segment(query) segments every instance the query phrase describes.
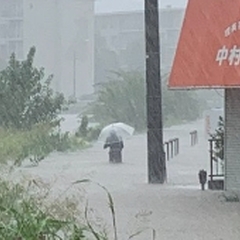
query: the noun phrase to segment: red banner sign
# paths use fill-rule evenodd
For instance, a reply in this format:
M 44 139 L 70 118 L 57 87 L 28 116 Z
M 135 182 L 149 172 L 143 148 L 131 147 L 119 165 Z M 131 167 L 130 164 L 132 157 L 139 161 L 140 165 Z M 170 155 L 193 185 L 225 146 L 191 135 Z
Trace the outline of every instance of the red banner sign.
M 189 0 L 177 49 L 169 81 L 169 87 L 172 88 L 182 89 L 197 88 L 215 88 L 240 87 L 240 0 Z

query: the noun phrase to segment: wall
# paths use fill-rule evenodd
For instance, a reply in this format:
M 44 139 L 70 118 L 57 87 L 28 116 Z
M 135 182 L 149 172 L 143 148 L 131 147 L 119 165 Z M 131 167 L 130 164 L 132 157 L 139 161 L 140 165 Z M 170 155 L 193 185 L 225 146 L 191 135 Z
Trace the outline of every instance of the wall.
M 61 35 L 62 43 L 62 63 L 65 70 L 62 74 L 63 84 L 64 89 L 68 87 L 68 94 L 73 96 L 74 63 L 74 57 L 75 59 L 76 95 L 79 97 L 83 95 L 87 95 L 93 93 L 94 73 L 94 2 L 91 0 L 73 0 L 71 1 L 67 0 L 63 0 L 61 5 L 62 19 L 61 29 L 62 29 Z
M 73 95 L 73 85 L 74 71 L 76 72 L 76 96 L 79 97 L 83 95 L 93 93 L 93 56 L 94 58 L 93 45 L 94 41 L 93 36 L 94 27 L 93 22 L 93 1 L 83 0 L 24 0 L 24 52 L 27 53 L 30 47 L 34 45 L 37 49 L 36 60 L 36 65 L 45 67 L 47 74 L 54 74 L 53 86 L 55 90 L 62 92 L 67 96 Z M 76 65 L 74 70 L 74 55 L 76 59 Z
M 35 46 L 37 50 L 35 58 L 35 65 L 38 67 L 44 67 L 45 69 L 46 75 L 54 74 L 54 79 L 53 86 L 55 90 L 60 91 L 61 89 L 61 64 L 60 60 L 61 52 L 61 38 L 57 38 L 58 32 L 58 21 L 61 21 L 58 12 L 58 6 L 55 0 L 50 1 L 46 0 L 25 0 L 24 3 L 24 50 L 25 56 L 31 47 Z
M 10 55 L 14 52 L 18 59 L 23 59 L 23 8 L 22 4 L 23 0 L 0 0 L 0 56 L 0 69 L 5 68 Z
M 96 84 L 106 81 L 110 71 L 122 69 L 127 70 L 136 70 L 145 71 L 145 43 L 144 20 L 144 11 L 129 11 L 127 12 L 120 12 L 100 14 L 96 14 L 95 19 L 95 35 L 96 45 L 95 52 L 98 56 L 96 60 L 95 66 L 97 66 L 97 73 L 95 79 Z M 161 67 L 164 72 L 169 72 L 171 67 L 176 48 L 183 20 L 185 9 L 171 8 L 167 8 L 165 9 L 161 9 L 159 13 L 160 34 L 161 42 Z M 113 65 L 110 60 L 114 61 L 116 57 L 115 69 L 112 69 Z M 99 41 L 103 41 L 105 45 L 103 50 L 103 44 L 98 44 Z M 111 51 L 113 56 L 108 56 L 111 54 L 105 50 Z M 99 55 L 101 51 L 103 52 L 101 58 Z M 110 62 L 108 67 L 105 62 L 106 62 Z M 100 60 L 105 59 L 104 63 Z
M 240 120 L 239 122 L 240 116 L 240 89 L 226 89 L 225 92 L 225 152 L 224 150 L 225 158 L 225 189 L 228 191 L 240 191 Z

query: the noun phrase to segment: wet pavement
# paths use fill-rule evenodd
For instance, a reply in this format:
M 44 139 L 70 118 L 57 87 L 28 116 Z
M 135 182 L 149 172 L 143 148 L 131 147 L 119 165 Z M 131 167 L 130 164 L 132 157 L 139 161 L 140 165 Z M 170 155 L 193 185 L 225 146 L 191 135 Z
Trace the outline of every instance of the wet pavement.
M 19 175 L 28 175 L 40 177 L 46 181 L 55 181 L 52 191 L 64 191 L 72 182 L 86 178 L 99 183 L 107 188 L 113 196 L 116 209 L 118 228 L 120 239 L 126 239 L 134 232 L 145 227 L 154 228 L 156 232 L 156 240 L 179 240 L 240 240 L 240 204 L 222 202 L 221 191 L 201 191 L 198 181 L 198 173 L 199 169 L 205 169 L 209 172 L 209 163 L 208 142 L 204 135 L 204 125 L 203 120 L 195 122 L 164 129 L 164 141 L 178 137 L 181 145 L 179 155 L 167 161 L 167 183 L 163 185 L 147 185 L 147 143 L 146 134 L 136 135 L 125 141 L 125 147 L 123 153 L 123 164 L 108 164 L 108 151 L 102 149 L 102 143 L 96 143 L 89 149 L 73 153 L 53 154 L 42 162 L 38 167 L 30 167 L 23 166 L 13 173 Z M 103 218 L 111 230 L 111 216 L 108 208 L 106 194 L 98 187 L 86 185 L 86 197 L 89 201 L 90 206 L 94 208 L 96 215 Z M 195 147 L 190 145 L 190 133 L 190 132 L 197 129 L 199 142 Z M 146 232 L 133 239 L 152 240 L 150 229 L 144 231 Z

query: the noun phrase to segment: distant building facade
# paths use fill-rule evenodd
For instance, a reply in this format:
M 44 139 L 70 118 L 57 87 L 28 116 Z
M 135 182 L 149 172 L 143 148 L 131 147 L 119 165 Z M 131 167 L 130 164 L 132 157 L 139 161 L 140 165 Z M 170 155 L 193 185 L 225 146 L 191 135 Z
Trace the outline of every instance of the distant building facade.
M 23 0 L 17 0 L 13 1 L 9 0 L 8 1 L 4 0 L 0 0 L 0 56 L 0 60 L 2 65 L 1 67 L 6 64 L 6 60 L 8 59 L 12 52 L 16 52 L 15 53 L 18 58 L 23 58 Z
M 0 61 L 6 61 L 14 51 L 18 59 L 24 59 L 31 46 L 35 46 L 37 50 L 36 54 L 35 63 L 38 67 L 44 67 L 47 74 L 54 74 L 53 87 L 56 90 L 62 92 L 67 96 L 75 95 L 78 97 L 93 93 L 94 73 L 94 0 L 0 0 L 1 7 L 0 10 Z
M 95 52 L 97 56 L 101 44 L 98 45 L 99 38 L 100 39 L 104 40 L 104 44 L 107 49 L 113 53 L 115 53 L 116 62 L 115 66 L 119 69 L 97 69 L 95 67 L 95 83 L 107 81 L 108 71 L 121 69 L 128 70 L 140 70 L 144 71 L 145 67 L 145 44 L 144 21 L 144 15 L 143 11 L 134 11 L 132 12 L 106 13 L 96 14 L 95 19 Z M 160 26 L 161 48 L 161 67 L 164 72 L 169 72 L 172 65 L 173 60 L 179 36 L 183 20 L 185 9 L 181 8 L 170 8 L 160 9 L 159 13 L 160 17 L 159 22 Z M 99 61 L 94 64 L 98 66 L 102 64 L 97 57 L 94 61 Z M 101 57 L 104 61 L 104 56 Z

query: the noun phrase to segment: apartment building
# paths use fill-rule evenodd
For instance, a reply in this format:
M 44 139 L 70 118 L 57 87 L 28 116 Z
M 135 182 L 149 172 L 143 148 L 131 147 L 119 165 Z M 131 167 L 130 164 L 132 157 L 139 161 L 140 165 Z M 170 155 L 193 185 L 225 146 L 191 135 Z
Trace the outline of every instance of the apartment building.
M 1 7 L 0 10 L 0 68 L 6 61 L 13 51 L 19 59 L 25 58 L 31 46 L 35 46 L 37 50 L 35 60 L 35 64 L 39 67 L 44 67 L 46 74 L 54 74 L 53 87 L 56 91 L 62 92 L 67 96 L 75 95 L 77 97 L 93 93 L 94 65 L 94 0 L 0 0 Z
M 116 54 L 117 62 L 115 66 L 119 69 L 132 70 L 140 70 L 144 71 L 145 65 L 145 43 L 144 20 L 144 11 L 124 11 L 126 12 L 102 13 L 95 14 L 95 34 L 96 46 L 98 46 L 99 39 L 104 39 L 104 42 L 108 49 Z M 161 67 L 164 72 L 170 71 L 172 64 L 182 24 L 185 11 L 185 8 L 174 8 L 170 6 L 159 10 L 159 17 L 160 34 L 161 46 Z M 105 66 L 105 70 L 99 71 L 96 74 L 95 82 L 99 83 L 107 80 L 107 72 L 115 69 L 108 69 Z M 96 55 L 99 49 L 95 49 Z M 97 63 L 94 65 L 99 65 L 102 63 Z M 102 76 L 98 74 L 102 72 Z
M 11 53 L 14 52 L 19 59 L 23 58 L 23 0 L 17 0 L 13 1 L 9 0 L 8 1 L 4 0 L 0 0 L 0 56 L 0 68 L 6 65 L 6 59 L 8 59 Z

